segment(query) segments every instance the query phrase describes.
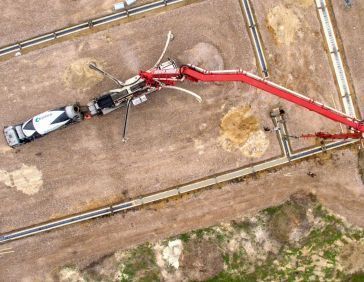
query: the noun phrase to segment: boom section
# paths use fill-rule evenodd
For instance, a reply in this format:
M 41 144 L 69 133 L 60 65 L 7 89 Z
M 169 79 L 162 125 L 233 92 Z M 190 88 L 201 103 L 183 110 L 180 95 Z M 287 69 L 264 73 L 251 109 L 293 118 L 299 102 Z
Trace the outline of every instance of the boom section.
M 363 122 L 331 107 L 327 106 L 308 97 L 291 90 L 253 74 L 242 70 L 224 70 L 210 71 L 191 65 L 185 65 L 174 71 L 165 72 L 161 71 L 153 71 L 147 74 L 149 81 L 160 81 L 167 84 L 175 83 L 176 80 L 181 80 L 186 79 L 197 82 L 242 82 L 300 106 L 323 116 L 329 119 L 343 124 L 349 127 L 349 128 L 364 133 L 364 126 Z

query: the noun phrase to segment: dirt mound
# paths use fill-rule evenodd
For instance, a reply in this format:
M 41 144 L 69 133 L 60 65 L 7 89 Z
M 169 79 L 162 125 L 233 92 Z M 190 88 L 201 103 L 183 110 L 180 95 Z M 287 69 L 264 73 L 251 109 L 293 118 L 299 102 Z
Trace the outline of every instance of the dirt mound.
M 184 274 L 188 281 L 203 281 L 209 278 L 213 277 L 222 271 L 224 267 L 223 257 L 218 245 L 210 241 L 205 240 L 194 239 L 186 243 L 184 253 L 181 260 L 181 268 Z
M 291 243 L 299 241 L 302 238 L 306 236 L 310 229 L 310 224 L 307 217 L 307 211 L 315 202 L 315 198 L 311 195 L 307 195 L 303 193 L 298 193 L 291 196 L 290 201 L 284 204 L 278 209 L 272 213 L 269 223 L 269 228 L 273 238 L 282 243 Z
M 294 233 L 295 229 L 300 227 L 305 220 L 305 212 L 301 209 L 294 205 L 291 204 L 283 206 L 281 210 L 274 215 L 270 223 L 270 227 L 272 235 L 275 239 L 282 243 L 287 243 L 291 241 L 291 234 Z
M 220 125 L 221 130 L 222 144 L 225 149 L 229 151 L 233 149 L 239 149 L 245 156 L 250 157 L 258 157 L 262 156 L 268 147 L 269 141 L 266 137 L 265 133 L 261 129 L 258 120 L 253 116 L 248 108 L 244 107 L 240 107 L 231 109 L 223 118 Z
M 279 44 L 283 44 L 290 45 L 294 41 L 301 24 L 299 19 L 292 9 L 288 9 L 282 5 L 278 5 L 269 11 L 267 18 L 267 26 L 269 30 L 273 33 L 275 39 Z
M 37 193 L 40 189 L 43 183 L 42 172 L 38 170 L 36 166 L 28 166 L 23 164 L 20 169 L 9 172 L 0 169 L 0 182 L 3 182 L 6 186 L 17 189 L 25 194 L 30 195 Z
M 306 8 L 310 7 L 314 2 L 311 0 L 286 0 L 284 1 L 285 3 L 290 5 L 291 4 L 300 6 Z
M 209 70 L 224 69 L 224 62 L 221 54 L 219 50 L 214 46 L 208 43 L 200 42 L 190 49 L 186 50 L 182 55 L 178 56 L 178 60 L 182 63 L 190 63 Z
M 99 66 L 100 63 L 91 58 L 83 58 L 73 62 L 66 70 L 63 77 L 64 81 L 69 88 L 75 89 L 79 89 L 83 90 L 91 88 L 101 81 L 103 80 L 103 76 L 97 72 L 89 68 L 89 63 L 96 62 Z

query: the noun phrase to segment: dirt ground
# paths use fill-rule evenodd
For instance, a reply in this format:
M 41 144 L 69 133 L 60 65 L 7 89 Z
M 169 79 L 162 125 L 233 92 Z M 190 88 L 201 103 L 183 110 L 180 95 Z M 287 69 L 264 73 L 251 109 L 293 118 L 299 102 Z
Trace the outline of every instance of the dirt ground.
M 362 281 L 364 277 L 361 271 L 364 265 L 364 229 L 353 225 L 338 217 L 319 203 L 314 195 L 299 192 L 292 195 L 289 200 L 281 205 L 270 207 L 251 217 L 244 217 L 209 227 L 195 230 L 152 243 L 148 242 L 126 250 L 122 250 L 99 259 L 82 269 L 76 265 L 65 265 L 59 272 L 55 271 L 55 280 L 68 281 L 161 281 L 169 282 L 190 281 L 310 281 Z
M 264 132 L 263 127 L 273 127 L 268 111 L 279 104 L 288 111 L 288 128 L 291 134 L 339 130 L 336 125 L 308 112 L 244 85 L 233 84 L 185 85 L 200 94 L 205 101 L 201 104 L 179 93 L 165 91 L 156 94 L 144 104 L 132 109 L 128 135 L 130 140 L 125 145 L 121 139 L 121 112 L 82 123 L 50 135 L 16 150 L 9 150 L 1 138 L 0 145 L 0 233 L 57 217 L 105 205 L 112 202 L 132 198 L 213 174 L 278 156 L 281 152 L 274 132 Z M 176 36 L 167 55 L 186 63 L 194 63 L 206 67 L 242 68 L 255 73 L 256 63 L 238 1 L 209 0 L 119 26 L 74 40 L 53 45 L 4 62 L 0 66 L 0 72 L 8 74 L 0 77 L 1 96 L 0 101 L 0 127 L 22 121 L 36 113 L 78 101 L 84 103 L 114 86 L 110 81 L 102 80 L 83 66 L 90 60 L 97 61 L 102 67 L 121 78 L 126 78 L 153 65 L 163 47 L 167 30 L 172 30 Z M 128 213 L 100 219 L 7 244 L 16 252 L 7 254 L 0 267 L 1 277 L 6 281 L 29 281 L 50 279 L 50 273 L 65 263 L 77 264 L 82 268 L 106 254 L 149 240 L 153 240 L 249 214 L 284 201 L 294 192 L 301 189 L 316 193 L 322 203 L 353 223 L 364 226 L 363 213 L 364 189 L 357 168 L 357 151 L 347 149 L 288 166 L 276 172 L 260 174 L 241 183 L 227 185 L 221 189 L 211 190 L 176 201 Z M 337 95 L 314 7 L 303 1 L 301 6 L 292 1 L 262 1 L 254 4 L 267 53 L 271 74 L 271 80 L 330 104 L 332 94 Z M 267 18 L 272 10 L 281 15 L 294 13 L 299 20 L 293 20 L 299 27 L 297 32 L 282 32 L 278 18 L 272 14 Z M 276 36 L 287 37 L 289 45 L 275 41 Z M 236 129 L 246 130 L 248 137 L 236 134 Z M 258 140 L 262 152 L 252 150 Z M 189 29 L 180 24 L 189 18 Z M 313 143 L 294 144 L 296 149 Z M 307 68 L 316 74 L 308 78 Z M 293 9 L 274 8 L 280 4 Z M 236 125 L 226 124 L 231 119 Z M 249 127 L 242 126 L 247 119 Z
M 206 280 L 211 277 L 213 277 L 223 270 L 223 260 L 221 256 L 219 256 L 219 250 L 217 245 L 212 242 L 206 241 L 200 242 L 197 240 L 192 240 L 184 246 L 184 248 L 186 255 L 181 257 L 181 268 L 185 277 L 190 281 L 201 281 Z
M 0 9 L 2 12 L 2 16 L 0 20 L 1 29 L 0 30 L 0 46 L 8 45 L 59 29 L 72 25 L 78 24 L 93 18 L 102 16 L 113 12 L 113 4 L 123 1 L 113 0 L 55 0 L 51 1 L 43 0 L 34 0 L 28 1 L 20 0 L 18 1 L 4 0 L 0 2 Z M 154 0 L 138 0 L 132 7 L 145 4 Z
M 0 272 L 5 281 L 33 281 L 35 276 L 42 281 L 51 276 L 50 271 L 57 271 L 61 265 L 72 264 L 78 265 L 81 269 L 100 258 L 117 250 L 126 248 L 147 241 L 154 241 L 191 230 L 197 228 L 206 227 L 223 221 L 250 215 L 264 208 L 282 203 L 292 194 L 300 190 L 315 193 L 321 203 L 336 213 L 347 218 L 351 222 L 360 226 L 364 226 L 363 216 L 364 187 L 358 175 L 356 151 L 344 150 L 326 156 L 326 162 L 320 157 L 287 166 L 276 172 L 266 173 L 248 179 L 241 183 L 227 185 L 221 189 L 216 189 L 190 196 L 184 200 L 172 201 L 153 207 L 143 209 L 125 214 L 118 214 L 112 217 L 99 219 L 13 242 L 5 245 L 12 248 L 15 252 L 7 255 L 0 267 Z M 312 172 L 317 175 L 313 178 L 306 173 Z
M 331 106 L 341 109 L 338 93 L 330 66 L 329 58 L 325 50 L 325 40 L 320 29 L 321 25 L 313 1 L 271 0 L 273 1 L 254 1 L 254 9 L 265 49 L 268 66 L 270 73 L 270 80 Z M 340 132 L 340 126 L 324 118 L 290 103 L 279 101 L 286 111 L 288 119 L 287 125 L 290 135 L 298 136 L 303 134 L 321 131 L 334 132 Z M 314 145 L 315 140 L 299 140 L 291 139 L 292 147 L 296 150 L 308 146 Z M 264 103 L 271 104 L 270 97 L 265 97 Z
M 359 104 L 359 109 L 363 117 L 364 109 L 363 107 L 364 103 L 364 82 L 361 74 L 364 72 L 364 54 L 363 50 L 364 40 L 363 28 L 364 24 L 364 1 L 353 1 L 353 7 L 345 10 L 344 1 L 331 1 L 333 7 L 338 29 L 340 35 L 344 45 L 344 53 L 346 56 L 346 61 L 350 69 L 350 74 L 354 84 L 354 88 Z
M 250 107 L 254 98 L 250 93 L 255 90 L 243 85 L 230 83 L 226 84 L 193 85 L 186 83 L 186 87 L 200 93 L 204 100 L 202 104 L 177 92 L 165 91 L 155 94 L 146 103 L 132 109 L 128 132 L 129 142 L 124 144 L 121 137 L 122 125 L 121 111 L 67 128 L 13 151 L 6 150 L 5 140 L 1 139 L 0 148 L 4 148 L 1 157 L 0 169 L 10 174 L 20 169 L 23 165 L 36 167 L 41 173 L 42 187 L 32 196 L 23 193 L 13 185 L 8 185 L 4 180 L 0 185 L 2 205 L 0 230 L 4 232 L 64 215 L 82 211 L 117 201 L 150 193 L 213 174 L 277 156 L 281 154 L 275 132 L 261 132 L 264 126 L 272 127 L 268 107 L 260 108 L 251 107 L 249 114 L 256 120 L 256 126 L 242 149 L 234 148 L 226 150 L 220 129 L 221 120 L 233 108 Z M 2 90 L 0 127 L 22 121 L 37 113 L 77 101 L 83 103 L 115 86 L 108 80 L 100 82 L 97 74 L 92 74 L 84 65 L 90 60 L 96 60 L 102 67 L 121 78 L 126 78 L 153 65 L 163 47 L 167 30 L 173 30 L 175 38 L 167 55 L 186 63 L 198 63 L 203 67 L 208 61 L 210 66 L 232 68 L 238 64 L 254 70 L 255 62 L 250 44 L 243 44 L 249 40 L 238 2 L 234 0 L 227 1 L 215 0 L 192 5 L 160 15 L 127 24 L 127 29 L 123 26 L 100 32 L 78 40 L 60 43 L 4 62 L 0 67 L 0 71 L 8 73 L 0 79 Z M 193 34 L 179 24 L 187 15 L 191 17 L 190 26 L 196 30 Z M 256 139 L 262 143 L 259 152 L 255 152 L 250 145 Z M 21 202 L 24 211 L 29 210 L 33 212 L 20 212 L 14 202 Z M 156 23 L 164 23 L 159 30 L 155 29 Z M 195 54 L 206 54 L 203 58 L 190 55 Z M 205 17 L 197 16 L 203 9 Z M 216 30 L 216 21 L 221 23 Z

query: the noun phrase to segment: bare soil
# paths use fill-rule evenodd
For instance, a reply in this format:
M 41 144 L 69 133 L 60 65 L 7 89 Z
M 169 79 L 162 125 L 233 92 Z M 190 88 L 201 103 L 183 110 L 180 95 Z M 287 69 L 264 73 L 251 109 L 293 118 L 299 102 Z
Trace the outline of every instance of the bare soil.
M 121 137 L 121 111 L 75 125 L 47 136 L 13 151 L 4 151 L 1 156 L 0 169 L 7 172 L 15 171 L 24 165 L 34 166 L 42 173 L 43 185 L 37 194 L 30 197 L 0 183 L 1 198 L 3 202 L 0 211 L 2 215 L 0 230 L 4 232 L 57 217 L 78 212 L 157 191 L 176 185 L 223 171 L 240 167 L 253 161 L 262 161 L 282 154 L 274 131 L 265 135 L 270 147 L 257 157 L 245 156 L 239 151 L 227 152 L 220 142 L 220 121 L 231 108 L 247 106 L 253 98 L 250 94 L 251 88 L 241 84 L 228 83 L 224 84 L 186 84 L 185 87 L 201 94 L 204 101 L 200 105 L 189 97 L 173 91 L 163 91 L 154 94 L 146 103 L 132 109 L 128 133 L 129 140 L 125 145 Z M 173 58 L 192 57 L 191 49 L 202 56 L 201 47 L 208 51 L 204 60 L 209 61 L 212 49 L 217 57 L 212 62 L 219 63 L 221 57 L 226 68 L 235 68 L 237 62 L 249 69 L 255 69 L 253 52 L 250 45 L 244 43 L 249 41 L 239 4 L 234 0 L 227 1 L 216 0 L 194 4 L 160 15 L 147 18 L 71 41 L 61 43 L 14 58 L 1 64 L 0 71 L 8 74 L 0 79 L 3 94 L 0 99 L 0 126 L 21 122 L 40 112 L 78 101 L 82 104 L 116 86 L 111 81 L 103 80 L 86 68 L 87 62 L 94 59 L 103 68 L 122 79 L 133 76 L 141 69 L 146 69 L 154 64 L 164 46 L 165 36 L 170 29 L 175 33 L 175 39 L 166 55 Z M 260 127 L 272 125 L 268 110 L 252 109 L 251 113 L 259 123 Z M 190 26 L 195 30 L 192 34 L 180 24 L 186 17 L 190 17 Z M 13 202 L 22 202 L 22 213 Z M 6 147 L 4 139 L 0 139 L 0 147 Z M 217 30 L 216 21 L 221 23 Z M 204 10 L 204 16 L 199 15 Z M 236 19 L 232 24 L 231 18 Z
M 130 281 L 164 281 L 168 282 L 193 281 L 287 281 L 293 280 L 312 281 L 363 281 L 358 279 L 354 280 L 353 276 L 360 276 L 360 272 L 363 266 L 364 229 L 353 226 L 324 207 L 319 203 L 314 195 L 305 193 L 301 191 L 292 195 L 288 201 L 281 205 L 268 208 L 250 217 L 245 216 L 240 219 L 222 223 L 216 226 L 195 230 L 153 243 L 148 242 L 128 250 L 121 250 L 95 261 L 88 267 L 81 269 L 76 265 L 69 265 L 61 269 L 55 276 L 62 281 L 66 276 L 76 279 L 90 281 L 115 281 L 120 279 Z M 275 234 L 270 231 L 273 227 L 288 238 L 295 237 L 294 241 L 281 240 L 277 241 Z M 295 220 L 288 220 L 286 224 L 295 228 L 289 228 L 283 224 L 275 225 L 277 218 L 286 219 L 290 217 Z M 299 216 L 294 217 L 287 211 L 299 211 Z M 304 226 L 304 230 L 297 232 L 298 226 Z
M 122 2 L 115 0 L 56 0 L 51 2 L 44 0 L 33 0 L 29 1 L 21 0 L 18 1 L 4 0 L 0 2 L 0 10 L 3 12 L 0 21 L 1 28 L 0 33 L 0 46 L 8 45 L 59 29 L 84 22 L 90 19 L 112 13 L 113 9 L 115 3 Z M 153 2 L 153 0 L 138 0 L 134 6 Z
M 359 105 L 359 109 L 363 117 L 364 109 L 364 99 L 363 95 L 364 91 L 364 83 L 362 75 L 364 71 L 364 63 L 363 65 L 364 57 L 364 36 L 363 32 L 364 20 L 364 1 L 354 1 L 351 9 L 345 9 L 344 2 L 342 1 L 331 1 L 338 30 L 337 30 L 343 42 L 344 48 L 341 52 L 345 57 L 349 68 L 349 79 L 351 78 L 354 85 L 354 92 L 357 98 Z
M 251 116 L 248 109 L 244 108 L 239 108 L 230 111 L 224 116 L 221 122 L 221 129 L 225 137 L 235 144 L 240 145 L 245 143 L 248 139 L 250 134 L 253 133 L 259 129 L 259 124 L 255 117 Z
M 211 44 L 205 42 L 201 42 L 196 45 L 192 48 L 187 50 L 181 54 L 178 58 L 181 62 L 188 62 L 194 65 L 199 66 L 208 70 L 215 70 L 224 69 L 224 61 L 220 51 L 217 47 Z
M 283 2 L 287 4 L 293 4 L 304 7 L 306 8 L 314 5 L 314 3 L 310 0 L 284 0 Z
M 359 173 L 361 177 L 363 184 L 364 182 L 364 151 L 362 148 L 360 151 L 359 149 L 358 158 L 358 165 Z
M 9 281 L 24 279 L 32 280 L 36 277 L 41 280 L 51 277 L 50 271 L 56 271 L 61 265 L 70 264 L 77 264 L 81 269 L 96 260 L 119 249 L 124 249 L 146 241 L 154 242 L 164 238 L 185 232 L 192 229 L 210 226 L 224 221 L 251 215 L 262 209 L 282 203 L 297 191 L 304 191 L 316 194 L 319 201 L 339 215 L 360 226 L 364 226 L 363 214 L 364 188 L 357 170 L 357 155 L 355 151 L 349 150 L 341 150 L 332 154 L 324 161 L 317 157 L 310 160 L 292 164 L 274 172 L 260 174 L 243 182 L 227 185 L 220 189 L 214 189 L 175 201 L 171 201 L 162 205 L 139 210 L 68 227 L 32 237 L 9 243 L 7 247 L 12 247 L 15 252 L 7 255 L 0 267 L 0 272 L 5 280 Z M 317 175 L 313 177 L 308 175 L 309 170 Z
M 72 89 L 79 90 L 86 90 L 91 88 L 103 80 L 104 77 L 98 72 L 94 71 L 95 70 L 90 69 L 89 64 L 92 63 L 96 63 L 97 66 L 101 64 L 94 59 L 90 58 L 82 58 L 70 64 L 70 66 L 66 70 L 63 75 L 63 79 L 66 86 Z
M 295 40 L 297 33 L 300 28 L 300 21 L 297 15 L 293 11 L 292 9 L 289 9 L 282 5 L 277 5 L 273 9 L 269 11 L 267 18 L 268 28 L 269 26 L 271 30 L 277 43 L 278 44 L 282 44 L 289 45 Z
M 306 228 L 304 229 L 309 229 L 307 222 L 306 213 L 306 209 L 300 205 L 296 205 L 293 201 L 292 204 L 287 204 L 283 206 L 281 210 L 273 215 L 270 224 L 269 228 L 271 232 L 273 238 L 282 243 L 288 243 L 291 241 L 292 233 L 298 229 Z
M 17 190 L 22 192 L 27 195 L 32 195 L 38 193 L 43 184 L 42 173 L 34 166 L 30 166 L 22 165 L 19 169 L 12 171 L 8 172 L 6 171 L 0 170 L 0 181 L 8 187 L 10 188 L 14 188 Z
M 279 155 L 280 149 L 274 132 L 267 133 L 270 148 L 259 158 L 246 157 L 239 151 L 227 152 L 220 142 L 221 120 L 231 109 L 250 107 L 251 113 L 261 128 L 272 125 L 268 110 L 282 104 L 289 114 L 288 128 L 291 134 L 320 131 L 334 131 L 338 125 L 242 84 L 219 84 L 185 85 L 190 89 L 202 94 L 205 103 L 200 105 L 186 97 L 166 91 L 158 93 L 145 104 L 133 109 L 129 130 L 129 142 L 123 145 L 120 134 L 120 113 L 116 113 L 62 130 L 16 150 L 8 151 L 4 140 L 0 141 L 0 170 L 6 175 L 24 166 L 34 167 L 41 172 L 43 184 L 37 192 L 29 196 L 0 182 L 0 231 L 4 232 L 71 213 L 78 212 L 160 190 L 188 181 Z M 319 156 L 272 171 L 258 174 L 239 183 L 230 183 L 220 189 L 213 189 L 177 200 L 106 218 L 99 219 L 13 242 L 7 244 L 16 252 L 7 254 L 0 267 L 1 278 L 5 281 L 27 281 L 53 279 L 52 273 L 65 263 L 88 267 L 90 263 L 114 252 L 147 241 L 154 241 L 196 228 L 204 227 L 253 213 L 264 208 L 282 203 L 298 190 L 314 193 L 324 205 L 353 223 L 364 226 L 364 187 L 359 175 L 357 150 L 345 149 Z M 105 80 L 89 87 L 80 84 L 78 90 L 63 81 L 63 75 L 76 61 L 91 58 L 97 60 L 102 67 L 121 78 L 127 78 L 153 65 L 164 44 L 164 35 L 171 29 L 176 36 L 168 56 L 180 59 L 194 58 L 201 63 L 210 61 L 201 50 L 206 47 L 209 55 L 214 54 L 214 66 L 219 67 L 222 58 L 224 68 L 242 67 L 250 71 L 256 71 L 256 64 L 238 1 L 211 0 L 199 3 L 70 41 L 57 44 L 10 60 L 0 65 L 0 72 L 7 74 L 0 77 L 0 126 L 22 121 L 39 112 L 77 101 L 84 103 L 115 85 Z M 300 28 L 290 45 L 278 44 L 271 29 L 266 26 L 268 12 L 282 3 L 278 1 L 256 1 L 254 5 L 270 64 L 272 80 L 330 104 L 332 94 L 337 95 L 320 31 L 315 9 L 304 1 L 283 3 L 287 9 L 292 9 L 300 20 Z M 298 148 L 314 143 L 308 141 L 294 146 Z M 182 25 L 188 18 L 189 30 Z
M 265 154 L 265 153 L 269 147 L 269 139 L 259 123 L 255 116 L 253 116 L 250 109 L 245 107 L 241 107 L 237 108 L 233 108 L 222 118 L 220 126 L 221 130 L 221 145 L 229 152 L 236 150 L 239 150 L 244 156 L 252 158 L 258 158 Z
M 270 74 L 270 80 L 331 106 L 341 110 L 341 106 L 330 63 L 325 48 L 325 40 L 321 33 L 321 24 L 317 15 L 316 9 L 313 1 L 288 1 L 274 0 L 272 1 L 255 1 L 253 5 L 266 53 L 266 57 Z M 303 134 L 321 131 L 332 132 L 340 132 L 340 126 L 316 114 L 289 103 L 269 97 L 265 94 L 258 94 L 264 97 L 264 101 L 259 102 L 266 105 L 279 104 L 286 110 L 288 120 L 287 125 L 290 135 L 299 136 Z M 314 145 L 315 139 L 297 140 L 291 139 L 293 150 Z
M 357 242 L 353 242 L 350 244 L 345 246 L 342 252 L 341 257 L 342 258 L 344 269 L 350 273 L 356 273 L 364 270 L 364 245 Z
M 219 246 L 215 242 L 207 240 L 194 239 L 187 242 L 184 246 L 184 250 L 183 254 L 186 254 L 181 257 L 181 271 L 183 272 L 183 276 L 187 278 L 190 281 L 203 281 L 211 277 L 215 276 L 223 270 L 224 265 L 221 250 L 219 250 Z

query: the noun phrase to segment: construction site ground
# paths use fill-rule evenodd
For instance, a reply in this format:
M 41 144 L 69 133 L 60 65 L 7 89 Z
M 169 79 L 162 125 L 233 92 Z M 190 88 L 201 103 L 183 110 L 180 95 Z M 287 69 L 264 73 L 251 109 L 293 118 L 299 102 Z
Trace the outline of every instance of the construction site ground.
M 226 221 L 218 225 L 197 229 L 169 238 L 143 244 L 106 255 L 88 266 L 80 268 L 73 264 L 66 265 L 54 273 L 55 279 L 62 281 L 200 281 L 323 281 L 363 281 L 364 255 L 364 230 L 337 217 L 317 202 L 314 195 L 298 192 L 291 195 L 290 200 L 281 205 L 268 208 L 251 217 L 236 218 L 230 222 Z
M 301 0 L 297 1 L 285 0 L 275 0 L 271 1 L 257 1 L 254 5 L 255 11 L 266 53 L 267 62 L 270 70 L 270 80 L 277 82 L 291 89 L 322 102 L 327 105 L 342 110 L 333 74 L 330 64 L 329 57 L 326 52 L 325 39 L 321 30 L 321 25 L 314 1 Z M 308 112 L 306 109 L 300 108 L 293 104 L 280 102 L 288 114 L 287 126 L 290 134 L 295 136 L 316 131 L 340 132 L 340 126 L 324 118 Z M 313 140 L 299 140 L 291 139 L 292 149 L 298 149 L 312 145 Z
M 0 4 L 0 10 L 3 12 L 0 21 L 1 28 L 0 33 L 0 46 L 8 45 L 63 28 L 81 23 L 93 18 L 109 14 L 113 12 L 114 4 L 119 2 L 112 0 L 82 0 L 78 1 L 70 0 L 58 0 L 50 2 L 45 0 L 35 0 L 27 1 L 21 0 L 16 2 L 9 0 L 3 0 Z M 153 0 L 139 0 L 130 7 L 133 7 L 153 2 Z
M 342 1 L 332 1 L 332 5 L 337 23 L 338 32 L 343 42 L 343 54 L 345 55 L 349 68 L 349 78 L 351 78 L 354 86 L 353 92 L 358 100 L 359 110 L 363 116 L 364 94 L 364 82 L 362 78 L 362 74 L 364 71 L 364 54 L 363 50 L 364 42 L 363 28 L 364 24 L 364 1 L 358 1 L 353 9 L 347 9 Z
M 236 83 L 194 84 L 186 82 L 185 87 L 201 94 L 204 100 L 202 104 L 183 94 L 164 90 L 151 96 L 148 102 L 132 109 L 126 145 L 121 141 L 122 111 L 81 123 L 54 133 L 16 150 L 8 149 L 4 140 L 0 140 L 0 200 L 0 233 L 60 217 L 166 189 L 170 187 L 218 173 L 280 156 L 281 150 L 268 112 L 279 105 L 286 109 L 288 130 L 293 135 L 319 131 L 338 132 L 341 128 L 334 123 L 248 86 Z M 191 63 L 210 69 L 230 69 L 239 67 L 258 74 L 254 52 L 238 0 L 212 0 L 198 2 L 158 15 L 153 15 L 125 24 L 39 49 L 1 63 L 0 72 L 7 74 L 0 77 L 2 95 L 0 99 L 1 127 L 23 121 L 39 112 L 79 101 L 83 103 L 115 86 L 88 69 L 87 63 L 93 61 L 122 79 L 131 77 L 141 69 L 151 67 L 159 56 L 168 30 L 172 30 L 176 36 L 167 55 L 182 63 Z M 52 271 L 69 262 L 84 267 L 101 257 L 117 250 L 150 240 L 154 240 L 241 216 L 284 201 L 296 190 L 315 192 L 323 204 L 354 223 L 363 226 L 363 186 L 358 171 L 358 157 L 354 147 L 326 154 L 267 173 L 258 174 L 240 183 L 226 185 L 220 189 L 212 189 L 177 200 L 106 218 L 99 219 L 13 242 L 8 244 L 15 252 L 3 257 L 0 272 L 6 281 L 18 281 L 22 279 L 50 278 Z M 283 1 L 254 1 L 254 7 L 268 61 L 271 80 L 325 103 L 339 107 L 340 103 L 314 4 L 309 1 Z M 315 140 L 292 142 L 295 150 L 314 145 Z M 34 26 L 34 35 L 43 32 Z M 188 18 L 188 29 L 184 24 Z
M 220 133 L 219 125 L 225 114 L 236 107 L 243 114 L 227 119 L 244 119 L 253 98 L 252 89 L 243 84 L 227 84 L 185 85 L 202 95 L 204 101 L 201 105 L 188 96 L 172 91 L 163 91 L 153 94 L 147 103 L 132 109 L 128 132 L 129 141 L 124 145 L 121 138 L 123 110 L 101 118 L 93 119 L 57 132 L 17 150 L 8 150 L 3 139 L 1 146 L 4 150 L 1 170 L 15 174 L 15 182 L 9 187 L 2 184 L 2 232 L 88 209 L 154 192 L 220 172 L 278 156 L 282 153 L 274 132 L 265 133 L 260 130 L 264 126 L 273 127 L 269 114 L 269 107 L 263 104 L 258 108 L 251 106 L 252 121 L 251 128 L 236 129 L 227 127 L 226 131 L 243 130 L 247 137 L 250 129 L 258 133 L 257 142 L 263 142 L 263 153 L 248 157 L 242 153 L 247 153 L 229 146 Z M 230 1 L 231 8 L 225 9 L 222 1 L 213 1 L 182 8 L 161 16 L 149 18 L 129 24 L 127 29 L 121 26 L 83 38 L 54 45 L 5 62 L 0 67 L 8 75 L 0 78 L 3 91 L 1 111 L 6 114 L 1 120 L 1 127 L 22 120 L 44 110 L 79 101 L 84 104 L 92 98 L 115 86 L 109 81 L 101 81 L 98 75 L 88 68 L 87 62 L 96 61 L 107 70 L 121 78 L 131 77 L 141 70 L 152 66 L 163 48 L 165 36 L 170 28 L 176 36 L 168 55 L 183 62 L 189 62 L 212 68 L 235 67 L 237 62 L 254 70 L 254 58 L 249 40 L 237 1 Z M 197 30 L 192 34 L 179 24 L 187 14 L 195 19 L 189 25 Z M 31 176 L 23 177 L 23 171 L 33 167 L 43 175 L 35 179 Z M 32 213 L 19 214 L 14 202 L 21 202 L 24 210 L 32 210 Z M 167 22 L 172 16 L 175 20 L 163 29 L 155 29 L 159 22 Z M 223 23 L 217 33 L 213 28 L 217 19 Z M 202 10 L 206 11 L 206 17 L 193 17 Z M 229 18 L 236 18 L 234 24 L 229 24 Z M 207 29 L 198 29 L 203 24 Z M 35 67 L 37 74 L 33 76 Z
M 318 157 L 311 160 L 283 168 L 275 172 L 260 174 L 241 183 L 227 185 L 220 189 L 215 189 L 192 195 L 183 199 L 160 204 L 125 214 L 117 214 L 113 216 L 67 227 L 62 229 L 12 242 L 6 246 L 11 248 L 16 252 L 3 256 L 0 271 L 5 281 L 31 280 L 36 277 L 43 281 L 50 277 L 65 265 L 76 265 L 82 269 L 108 254 L 147 241 L 155 242 L 159 239 L 186 232 L 192 229 L 210 226 L 223 221 L 250 215 L 260 210 L 270 206 L 279 204 L 288 199 L 291 194 L 301 190 L 315 193 L 323 204 L 340 215 L 346 217 L 352 223 L 364 226 L 363 215 L 364 211 L 363 204 L 364 199 L 363 190 L 363 185 L 357 173 L 357 153 L 350 150 L 344 150 L 328 156 L 327 160 Z M 313 178 L 306 173 L 311 171 L 317 175 Z

